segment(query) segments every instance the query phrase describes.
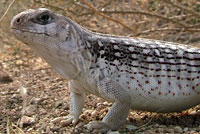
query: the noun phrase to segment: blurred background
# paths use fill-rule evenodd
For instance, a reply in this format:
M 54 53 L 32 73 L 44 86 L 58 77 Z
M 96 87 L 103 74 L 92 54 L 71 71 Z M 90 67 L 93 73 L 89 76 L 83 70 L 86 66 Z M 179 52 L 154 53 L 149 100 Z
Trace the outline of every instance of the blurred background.
M 11 18 L 16 14 L 26 9 L 31 8 L 36 9 L 42 7 L 48 8 L 56 12 L 64 15 L 69 17 L 81 25 L 93 31 L 105 33 L 121 35 L 128 36 L 134 36 L 171 41 L 189 44 L 198 44 L 200 41 L 200 0 L 86 0 L 82 1 L 76 0 L 16 0 L 3 19 L 0 23 L 0 28 L 1 32 L 0 39 L 5 38 L 2 32 L 5 34 L 9 33 L 9 26 Z M 4 14 L 12 0 L 0 0 L 0 17 Z

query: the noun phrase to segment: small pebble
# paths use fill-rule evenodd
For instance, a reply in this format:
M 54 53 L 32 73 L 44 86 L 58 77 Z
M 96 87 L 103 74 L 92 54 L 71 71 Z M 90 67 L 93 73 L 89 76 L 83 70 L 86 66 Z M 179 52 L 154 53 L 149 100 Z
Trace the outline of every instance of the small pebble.
M 112 104 L 113 103 L 105 102 L 102 104 L 106 106 L 111 106 Z
M 53 118 L 55 119 L 51 120 L 52 124 L 53 122 L 54 124 L 59 122 L 65 118 L 62 117 L 56 117 L 58 118 Z
M 107 134 L 120 134 L 119 131 L 108 131 Z
M 166 132 L 170 133 L 174 133 L 174 130 L 169 128 L 170 129 L 166 129 Z
M 29 105 L 29 106 L 24 108 L 24 115 L 31 116 L 35 114 L 36 114 L 37 108 L 37 106 L 35 105 Z
M 89 110 L 85 110 L 83 113 L 83 115 L 90 114 L 95 110 L 93 110 L 87 109 Z
M 93 117 L 97 116 L 98 112 L 95 110 L 91 113 L 91 117 L 92 115 Z
M 83 122 L 78 123 L 75 127 L 75 128 L 79 128 L 84 126 L 86 124 Z
M 11 96 L 11 100 L 12 99 L 20 100 L 21 98 L 22 97 L 18 94 L 14 94 Z
M 191 129 L 190 134 L 198 134 L 196 131 L 192 130 Z
M 182 133 L 183 131 L 183 130 L 180 126 L 176 126 L 174 129 L 174 131 L 178 133 Z
M 56 126 L 50 129 L 53 131 L 57 131 L 61 128 Z
M 64 110 L 69 110 L 69 106 L 68 103 L 64 102 L 62 107 L 63 107 Z
M 159 127 L 159 124 L 156 124 L 153 126 L 158 127 Z
M 199 131 L 200 133 L 200 124 L 197 129 L 197 131 Z
M 197 113 L 197 111 L 192 111 L 191 110 L 190 115 L 196 115 Z
M 63 100 L 58 100 L 57 102 L 56 100 L 55 107 L 56 108 L 57 108 L 63 105 Z
M 133 125 L 126 125 L 126 127 L 129 131 L 133 131 L 133 130 L 137 129 L 137 127 Z
M 13 81 L 13 80 L 8 74 L 3 71 L 0 70 L 0 83 L 8 83 Z
M 164 129 L 162 128 L 158 128 L 157 130 L 159 133 L 163 133 L 164 131 Z
M 182 130 L 186 133 L 186 131 L 187 133 L 189 129 L 186 127 Z
M 36 119 L 31 117 L 25 116 L 23 116 L 20 121 L 20 126 L 23 127 L 25 125 L 30 125 L 36 122 L 35 120 Z
M 29 132 L 33 131 L 33 128 L 29 128 L 28 130 L 27 128 L 27 132 Z
M 31 104 L 33 104 L 37 105 L 42 104 L 40 103 L 44 100 L 41 98 L 32 98 L 31 100 Z
M 45 115 L 49 113 L 44 109 L 40 109 L 39 115 L 42 116 L 40 115 Z
M 100 103 L 97 103 L 96 105 L 97 107 L 104 104 Z
M 151 130 L 148 130 L 144 133 L 149 134 L 155 134 L 155 132 Z
M 22 60 L 18 60 L 17 59 L 16 64 L 19 65 L 23 64 L 23 61 Z
M 62 120 L 61 119 L 60 124 L 62 127 L 68 126 L 71 122 L 72 121 L 66 120 Z

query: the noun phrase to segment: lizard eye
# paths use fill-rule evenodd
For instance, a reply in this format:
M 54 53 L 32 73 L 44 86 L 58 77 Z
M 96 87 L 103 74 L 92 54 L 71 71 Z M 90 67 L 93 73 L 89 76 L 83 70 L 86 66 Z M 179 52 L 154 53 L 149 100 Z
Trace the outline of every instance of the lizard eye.
M 50 20 L 50 16 L 47 14 L 43 14 L 45 15 L 40 16 L 40 20 L 43 22 L 48 22 Z
M 44 25 L 51 23 L 51 22 L 53 19 L 53 18 L 50 14 L 46 13 L 44 13 L 39 15 L 35 18 L 37 19 L 32 20 L 35 22 L 39 24 Z

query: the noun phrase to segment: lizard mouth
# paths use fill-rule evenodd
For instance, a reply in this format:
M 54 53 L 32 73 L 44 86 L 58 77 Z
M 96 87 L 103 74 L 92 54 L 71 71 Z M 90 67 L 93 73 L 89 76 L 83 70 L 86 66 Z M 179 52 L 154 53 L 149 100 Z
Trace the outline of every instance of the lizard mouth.
M 15 35 L 20 33 L 18 32 L 24 33 L 28 33 L 36 35 L 36 34 L 39 35 L 44 35 L 49 37 L 52 36 L 47 33 L 41 32 L 30 30 L 17 28 L 15 27 L 11 27 L 11 32 Z

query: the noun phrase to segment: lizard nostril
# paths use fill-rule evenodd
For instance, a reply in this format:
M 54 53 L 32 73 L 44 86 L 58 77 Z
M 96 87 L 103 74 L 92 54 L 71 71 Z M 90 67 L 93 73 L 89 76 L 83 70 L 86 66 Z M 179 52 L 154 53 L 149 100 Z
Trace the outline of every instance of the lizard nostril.
M 19 18 L 16 20 L 17 24 L 21 23 L 21 19 Z

